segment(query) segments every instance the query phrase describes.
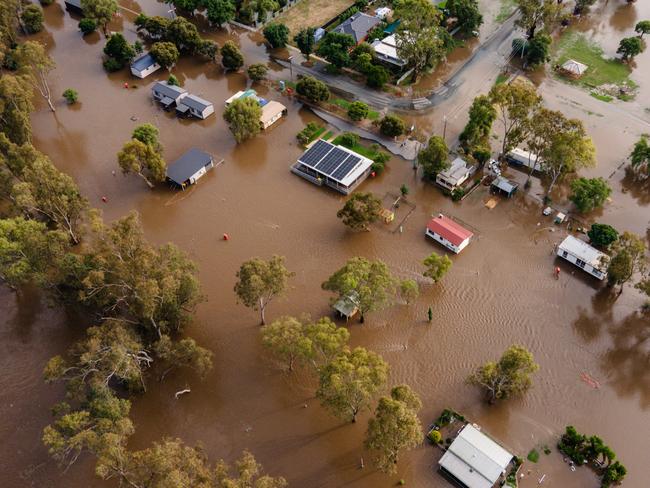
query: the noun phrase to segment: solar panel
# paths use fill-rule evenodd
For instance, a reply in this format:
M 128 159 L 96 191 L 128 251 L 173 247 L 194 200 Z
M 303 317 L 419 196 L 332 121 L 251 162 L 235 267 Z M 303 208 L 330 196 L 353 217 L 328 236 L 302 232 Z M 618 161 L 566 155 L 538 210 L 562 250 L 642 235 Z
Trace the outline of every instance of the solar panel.
M 319 171 L 327 175 L 331 175 L 344 160 L 348 157 L 348 153 L 338 148 L 334 148 L 331 152 L 327 154 L 325 158 L 321 162 L 317 164 L 315 168 Z
M 352 170 L 361 160 L 358 156 L 350 155 L 336 170 L 331 176 L 335 179 L 340 181 L 352 171 Z
M 300 161 L 301 161 L 305 164 L 313 167 L 332 149 L 331 145 L 319 139 L 311 148 L 300 157 Z

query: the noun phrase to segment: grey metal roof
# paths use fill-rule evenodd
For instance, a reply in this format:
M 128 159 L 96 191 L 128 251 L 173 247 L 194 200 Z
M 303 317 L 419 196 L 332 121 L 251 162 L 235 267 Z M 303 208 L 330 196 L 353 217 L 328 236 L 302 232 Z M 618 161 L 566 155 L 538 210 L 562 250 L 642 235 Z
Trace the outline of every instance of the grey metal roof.
M 212 161 L 212 157 L 211 155 L 196 148 L 192 148 L 167 167 L 167 177 L 178 185 L 181 185 L 189 179 L 189 178 Z
M 507 179 L 499 175 L 492 183 L 492 187 L 493 186 L 509 194 L 513 192 L 518 188 L 518 184 Z
M 514 456 L 501 446 L 481 432 L 471 424 L 467 424 L 452 443 L 439 462 L 439 465 L 453 475 L 465 485 L 470 488 L 492 488 Z
M 173 99 L 177 99 L 181 95 L 188 92 L 184 89 L 174 85 L 170 85 L 165 82 L 157 81 L 153 86 L 151 90 Z
M 333 32 L 348 34 L 352 36 L 356 43 L 360 43 L 374 27 L 382 21 L 379 19 L 360 12 L 358 12 L 347 19 L 334 29 Z
M 201 112 L 206 108 L 213 105 L 212 103 L 192 94 L 190 94 L 183 98 L 181 104 L 182 104 Z
M 131 67 L 137 69 L 135 70 L 141 71 L 147 69 L 157 63 L 153 56 L 149 53 L 146 53 L 136 59 L 131 63 Z
M 71 6 L 80 10 L 82 10 L 81 1 L 82 0 L 65 0 L 64 4 Z

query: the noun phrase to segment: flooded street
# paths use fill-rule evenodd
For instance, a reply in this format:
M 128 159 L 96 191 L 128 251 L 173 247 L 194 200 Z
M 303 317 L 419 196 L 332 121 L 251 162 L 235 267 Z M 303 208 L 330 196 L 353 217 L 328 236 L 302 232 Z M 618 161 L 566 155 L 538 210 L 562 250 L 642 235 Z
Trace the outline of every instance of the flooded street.
M 201 443 L 210 458 L 232 461 L 247 447 L 270 474 L 286 476 L 291 487 L 390 487 L 403 478 L 410 487 L 451 487 L 435 470 L 438 452 L 426 443 L 402 457 L 396 477 L 359 467 L 368 411 L 354 425 L 343 424 L 326 413 L 315 398 L 316 383 L 303 370 L 288 374 L 277 369 L 261 347 L 257 313 L 237 304 L 233 288 L 239 264 L 253 256 L 285 255 L 288 268 L 296 273 L 286 298 L 271 304 L 266 316 L 272 320 L 284 314 L 330 315 L 329 296 L 319 285 L 351 256 L 383 259 L 397 276 L 420 281 L 420 298 L 410 306 L 398 304 L 383 312 L 369 314 L 364 325 L 350 322 L 351 342 L 376 351 L 391 365 L 389 385 L 408 383 L 422 398 L 421 422 L 425 428 L 447 406 L 464 413 L 521 457 L 544 444 L 553 447 L 567 424 L 605 439 L 628 469 L 625 488 L 647 488 L 650 476 L 647 466 L 650 404 L 649 316 L 638 313 L 644 298 L 629 286 L 616 301 L 609 290 L 567 263 L 554 260 L 553 247 L 566 234 L 541 215 L 541 206 L 520 195 L 489 210 L 483 206 L 488 191 L 482 186 L 459 205 L 413 175 L 412 162 L 393 157 L 382 177 L 367 180 L 359 189 L 382 196 L 406 184 L 416 208 L 399 233 L 378 225 L 369 233 L 350 233 L 336 217 L 344 196 L 315 186 L 288 172 L 301 152 L 294 135 L 317 116 L 274 90 L 260 89 L 262 95 L 286 104 L 290 114 L 269 130 L 238 146 L 222 119 L 223 102 L 247 83 L 244 73 L 224 74 L 219 66 L 184 57 L 173 70 L 186 89 L 214 103 L 216 114 L 203 121 L 178 119 L 151 102 L 150 85 L 169 76 L 163 69 L 140 81 L 124 71 L 105 75 L 100 58 L 105 39 L 97 34 L 82 38 L 75 21 L 58 3 L 45 8 L 47 32 L 42 37 L 58 67 L 51 77 L 53 94 L 70 87 L 79 91 L 80 103 L 69 108 L 59 99 L 55 115 L 41 102 L 32 120 L 35 145 L 76 180 L 83 194 L 111 220 L 137 209 L 148 238 L 157 243 L 174 242 L 197 262 L 205 300 L 187 333 L 214 353 L 214 368 L 203 381 L 184 371 L 171 373 L 162 384 L 151 379 L 147 394 L 133 399 L 132 418 L 137 429 L 129 447 L 140 448 L 164 437 L 180 437 L 189 444 Z M 30 293 L 20 296 L 0 287 L 0 363 L 2 367 L 0 421 L 2 437 L 0 487 L 114 487 L 95 478 L 93 458 L 85 456 L 65 473 L 50 459 L 40 440 L 43 427 L 51 421 L 50 407 L 63 398 L 62 387 L 45 385 L 40 374 L 49 357 L 63 353 L 88 325 Z M 617 170 L 642 132 L 650 132 L 650 50 L 638 57 L 633 78 L 642 86 L 635 102 L 606 104 L 550 77 L 541 80 L 540 90 L 548 106 L 583 120 L 597 147 L 598 167 L 584 174 L 607 177 L 613 188 L 612 201 L 595 219 L 645 236 L 650 223 L 650 195 L 624 179 L 624 170 Z M 168 163 L 194 146 L 226 161 L 186 192 L 173 191 L 163 185 L 151 192 L 137 176 L 122 177 L 115 156 L 136 126 L 146 122 L 156 124 Z M 498 357 L 513 342 L 528 346 L 541 367 L 526 397 L 487 407 L 479 391 L 465 384 L 465 378 L 479 364 Z M 458 257 L 443 282 L 431 286 L 421 275 L 423 258 L 442 249 L 424 238 L 424 228 L 430 216 L 443 211 L 474 227 L 478 238 Z M 500 68 L 488 57 L 483 79 L 464 79 L 453 98 L 425 116 L 412 118 L 422 130 L 443 133 L 443 116 L 448 116 L 447 137 L 450 142 L 462 130 L 473 96 L 488 91 Z M 611 0 L 600 18 L 577 28 L 597 37 L 609 55 L 638 19 L 650 18 L 650 2 L 643 0 L 632 6 Z M 555 449 L 537 465 L 524 464 L 533 471 L 523 487 L 537 486 L 536 479 L 546 473 L 545 487 L 598 487 L 598 480 L 586 468 L 572 473 Z M 268 56 L 257 35 L 244 32 L 230 36 L 239 40 L 247 65 Z M 132 10 L 164 15 L 168 5 L 150 0 L 122 3 Z M 136 38 L 129 13 L 121 23 L 130 41 Z M 580 379 L 584 372 L 601 384 L 596 390 Z M 173 393 L 189 386 L 192 392 L 176 400 Z M 221 45 L 228 35 L 219 31 L 212 36 Z M 428 306 L 435 312 L 432 324 L 426 323 Z M 562 268 L 559 281 L 553 277 L 553 266 Z

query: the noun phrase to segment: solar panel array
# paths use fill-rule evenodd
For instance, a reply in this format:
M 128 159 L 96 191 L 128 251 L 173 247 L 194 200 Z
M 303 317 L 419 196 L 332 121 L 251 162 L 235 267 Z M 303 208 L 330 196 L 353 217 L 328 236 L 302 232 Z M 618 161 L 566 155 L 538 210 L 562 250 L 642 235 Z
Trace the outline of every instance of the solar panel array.
M 346 151 L 322 140 L 318 140 L 313 146 L 300 157 L 301 162 L 323 174 L 331 177 L 339 181 L 346 177 L 356 166 L 361 161 L 360 157 L 353 155 Z

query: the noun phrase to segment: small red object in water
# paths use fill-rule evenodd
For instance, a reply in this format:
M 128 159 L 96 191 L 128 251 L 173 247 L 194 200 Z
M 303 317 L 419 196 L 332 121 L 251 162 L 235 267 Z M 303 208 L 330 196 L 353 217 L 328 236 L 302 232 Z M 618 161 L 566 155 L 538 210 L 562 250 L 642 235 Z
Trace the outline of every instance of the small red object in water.
M 375 171 L 372 171 L 370 174 L 370 175 L 373 179 L 376 175 Z
M 125 82 L 124 84 L 124 88 L 129 88 L 129 86 L 128 82 Z
M 555 269 L 555 273 L 558 274 L 559 274 L 561 270 L 559 269 L 561 268 L 557 267 Z
M 223 236 L 223 240 L 228 241 L 229 239 L 229 235 L 226 233 L 224 233 Z
M 107 202 L 107 198 L 106 196 L 102 196 L 101 198 L 102 202 Z

